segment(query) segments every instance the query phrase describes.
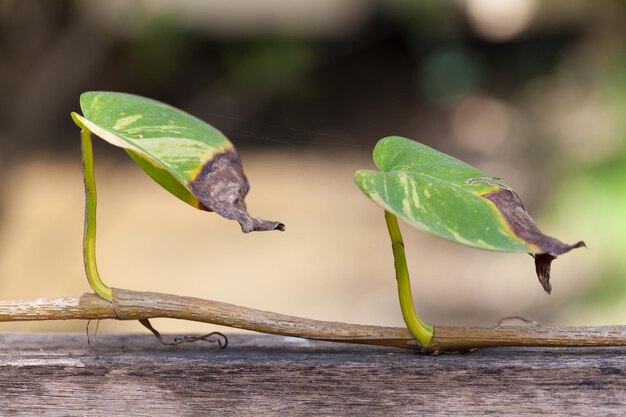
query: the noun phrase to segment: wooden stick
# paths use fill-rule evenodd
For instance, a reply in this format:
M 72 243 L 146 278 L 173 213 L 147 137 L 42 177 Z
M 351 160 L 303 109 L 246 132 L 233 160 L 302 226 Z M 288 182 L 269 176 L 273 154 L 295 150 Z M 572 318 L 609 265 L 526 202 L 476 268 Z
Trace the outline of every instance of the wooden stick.
M 307 319 L 243 307 L 221 302 L 211 301 L 195 298 L 156 293 L 151 293 L 114 289 L 113 301 L 118 317 L 123 320 L 132 320 L 157 317 L 163 317 L 206 322 L 236 328 L 274 334 L 332 341 L 414 348 L 417 344 L 406 328 L 401 328 L 351 324 Z
M 431 351 L 462 351 L 474 348 L 506 346 L 545 347 L 593 347 L 626 346 L 626 326 L 598 326 L 580 327 L 506 326 L 482 327 L 467 327 L 435 326 L 435 335 L 426 348 Z
M 171 318 L 195 321 L 266 333 L 338 342 L 355 343 L 417 349 L 427 352 L 450 351 L 464 351 L 481 347 L 509 346 L 554 347 L 626 346 L 626 326 L 584 327 L 501 326 L 489 327 L 465 327 L 435 326 L 434 337 L 426 347 L 421 348 L 406 328 L 363 325 L 313 320 L 253 309 L 220 302 L 160 293 L 132 291 L 114 288 L 112 302 L 108 302 L 93 294 L 24 300 L 0 301 L 0 322 L 41 320 L 98 319 L 136 320 L 155 318 Z
M 0 322 L 27 321 L 62 320 L 80 319 L 79 320 L 113 319 L 117 318 L 111 304 L 93 293 L 87 293 L 80 296 L 65 296 L 19 300 L 4 300 L 0 301 Z

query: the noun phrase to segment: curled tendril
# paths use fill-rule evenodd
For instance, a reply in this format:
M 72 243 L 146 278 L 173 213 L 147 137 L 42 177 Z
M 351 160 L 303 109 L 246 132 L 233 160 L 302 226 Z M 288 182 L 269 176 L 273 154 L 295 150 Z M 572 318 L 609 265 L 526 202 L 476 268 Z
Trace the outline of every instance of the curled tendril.
M 225 349 L 228 345 L 228 339 L 222 332 L 213 332 L 199 336 L 186 336 L 178 338 L 174 338 L 173 341 L 166 341 L 158 331 L 153 327 L 148 319 L 142 319 L 138 321 L 155 335 L 161 344 L 168 346 L 174 346 L 185 343 L 191 343 L 199 341 L 203 341 L 211 343 L 217 343 L 221 349 Z

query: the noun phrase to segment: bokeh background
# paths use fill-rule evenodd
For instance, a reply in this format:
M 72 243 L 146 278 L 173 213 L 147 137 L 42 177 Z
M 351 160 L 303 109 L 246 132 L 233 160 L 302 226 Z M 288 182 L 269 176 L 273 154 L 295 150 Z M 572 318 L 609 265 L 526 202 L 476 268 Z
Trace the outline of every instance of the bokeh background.
M 98 257 L 101 272 L 111 286 L 196 296 L 311 318 L 402 326 L 383 212 L 361 194 L 352 181 L 355 169 L 372 167 L 371 150 L 378 139 L 387 135 L 407 136 L 465 160 L 505 180 L 518 191 L 543 231 L 570 243 L 583 238 L 590 247 L 569 253 L 553 263 L 553 295 L 546 295 L 537 281 L 530 256 L 482 252 L 434 238 L 403 226 L 418 309 L 427 320 L 439 323 L 492 324 L 504 316 L 521 315 L 545 324 L 625 324 L 626 311 L 626 3 L 610 1 L 448 0 L 152 0 L 64 1 L 0 0 L 0 299 L 16 299 L 88 292 L 82 268 L 83 193 L 78 130 L 68 113 L 79 110 L 78 97 L 85 90 L 125 91 L 156 98 L 191 112 L 222 130 L 239 148 L 252 189 L 247 201 L 252 215 L 284 221 L 288 231 L 243 235 L 237 224 L 190 208 L 158 187 L 119 150 L 95 138 L 96 173 L 99 193 Z M 0 331 L 83 331 L 85 322 L 0 323 Z M 157 320 L 160 330 L 181 332 L 213 330 L 209 325 Z M 105 322 L 99 331 L 145 331 L 135 322 Z

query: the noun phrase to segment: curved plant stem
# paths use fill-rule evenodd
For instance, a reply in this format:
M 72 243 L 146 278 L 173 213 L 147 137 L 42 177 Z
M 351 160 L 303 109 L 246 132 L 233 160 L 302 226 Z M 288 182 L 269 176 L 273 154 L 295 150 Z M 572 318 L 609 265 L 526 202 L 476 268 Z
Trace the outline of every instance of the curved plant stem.
M 433 326 L 422 321 L 415 311 L 410 282 L 410 278 L 406 261 L 405 251 L 403 239 L 396 216 L 385 210 L 385 217 L 392 245 L 400 305 L 403 317 L 406 324 L 411 333 L 420 344 L 424 347 L 428 345 L 433 337 L 434 333 Z
M 339 342 L 419 349 L 418 343 L 406 327 L 386 327 L 314 320 L 244 307 L 216 301 L 160 293 L 140 292 L 114 288 L 112 303 L 92 293 L 76 296 L 67 296 L 26 300 L 0 300 L 0 322 L 51 320 L 99 320 L 103 319 L 134 320 L 157 318 L 167 318 L 189 320 L 273 334 Z M 581 347 L 626 346 L 626 326 L 576 327 L 510 326 L 470 327 L 436 326 L 436 332 L 427 346 L 421 348 L 421 352 L 466 351 L 474 348 L 504 346 L 549 347 Z
M 83 165 L 85 192 L 85 215 L 83 247 L 85 270 L 89 283 L 96 294 L 108 301 L 112 301 L 112 289 L 104 283 L 101 278 L 98 271 L 95 252 L 96 238 L 96 211 L 97 199 L 94 169 L 92 144 L 90 131 L 83 127 L 81 131 L 81 145 L 83 161 Z

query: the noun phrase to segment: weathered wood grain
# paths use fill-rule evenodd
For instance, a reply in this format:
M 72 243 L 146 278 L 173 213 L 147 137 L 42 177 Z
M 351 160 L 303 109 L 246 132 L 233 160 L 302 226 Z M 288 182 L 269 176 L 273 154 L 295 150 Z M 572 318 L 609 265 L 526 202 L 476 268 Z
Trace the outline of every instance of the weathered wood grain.
M 411 351 L 382 347 L 336 344 L 275 336 L 231 335 L 229 348 L 220 351 L 215 345 L 199 344 L 170 348 L 159 345 L 150 335 L 99 335 L 92 339 L 90 352 L 85 335 L 44 335 L 2 334 L 0 338 L 0 416 L 233 416 L 436 415 L 467 416 L 474 415 L 519 416 L 626 415 L 626 348 L 575 348 L 553 349 L 501 348 L 482 349 L 469 354 L 421 355 Z

